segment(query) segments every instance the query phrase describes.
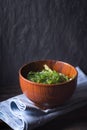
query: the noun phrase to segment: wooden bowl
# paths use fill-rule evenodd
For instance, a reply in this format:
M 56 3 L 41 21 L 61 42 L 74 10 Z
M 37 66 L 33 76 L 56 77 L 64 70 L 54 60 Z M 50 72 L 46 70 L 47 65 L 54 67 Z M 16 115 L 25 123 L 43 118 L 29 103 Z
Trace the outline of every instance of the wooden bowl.
M 61 62 L 63 61 L 49 60 L 41 60 L 37 61 L 34 61 L 27 64 L 26 64 L 20 68 L 19 73 L 19 81 L 22 92 L 32 101 L 37 105 L 43 108 L 51 108 L 56 107 L 63 104 L 64 103 L 70 99 L 74 92 L 77 84 L 77 77 L 78 73 L 75 67 L 69 64 L 70 63 Z M 73 79 L 66 82 L 57 84 L 50 84 L 52 85 L 46 84 L 38 83 L 30 81 L 27 79 L 27 75 L 29 71 L 40 71 L 44 68 L 43 67 L 44 64 L 48 65 L 51 69 L 56 70 L 58 72 L 60 72 L 68 76 Z

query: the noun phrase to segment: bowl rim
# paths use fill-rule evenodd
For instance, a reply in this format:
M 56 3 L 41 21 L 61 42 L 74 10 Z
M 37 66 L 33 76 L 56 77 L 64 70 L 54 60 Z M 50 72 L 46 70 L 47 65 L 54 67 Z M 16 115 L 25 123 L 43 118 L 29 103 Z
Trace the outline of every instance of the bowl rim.
M 44 59 L 40 60 L 36 60 L 32 61 L 26 63 L 21 66 L 18 73 L 19 73 L 19 77 L 20 77 L 26 81 L 32 84 L 39 86 L 39 85 L 44 86 L 49 86 L 47 87 L 51 86 L 49 87 L 56 85 L 54 86 L 59 86 L 64 85 L 71 82 L 77 78 L 78 74 L 78 72 L 76 68 L 74 68 L 76 67 L 71 64 L 67 62 L 60 60 Z M 61 83 L 53 84 L 49 84 L 39 83 L 31 81 L 24 77 L 21 73 L 22 69 L 31 63 L 39 62 L 40 61 L 50 61 L 59 62 L 70 66 L 75 70 L 76 74 L 73 78 L 70 78 L 72 79 Z

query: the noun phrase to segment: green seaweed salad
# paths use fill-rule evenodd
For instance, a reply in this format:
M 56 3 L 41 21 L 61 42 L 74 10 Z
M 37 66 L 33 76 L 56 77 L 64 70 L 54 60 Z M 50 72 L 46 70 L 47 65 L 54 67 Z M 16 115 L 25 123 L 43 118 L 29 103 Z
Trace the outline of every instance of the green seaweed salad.
M 34 82 L 46 84 L 56 84 L 65 82 L 69 80 L 69 77 L 61 73 L 55 72 L 57 71 L 50 69 L 45 63 L 44 68 L 42 71 L 38 72 L 36 72 L 30 71 L 27 76 L 27 79 Z

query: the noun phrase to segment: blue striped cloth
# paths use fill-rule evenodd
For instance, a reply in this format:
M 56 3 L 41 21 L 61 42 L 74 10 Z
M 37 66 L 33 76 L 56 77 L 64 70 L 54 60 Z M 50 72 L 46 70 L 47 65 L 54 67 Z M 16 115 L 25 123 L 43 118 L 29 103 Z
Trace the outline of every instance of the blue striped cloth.
M 23 94 L 16 96 L 4 101 L 0 102 L 0 119 L 10 126 L 13 130 L 30 130 L 42 125 L 51 120 L 59 116 L 60 115 L 67 114 L 65 113 L 71 112 L 76 109 L 81 107 L 87 105 L 87 77 L 79 67 L 76 67 L 77 71 L 78 69 L 78 74 L 77 87 L 75 92 L 72 97 L 68 102 L 57 108 L 52 109 L 42 110 L 36 106 L 35 106 L 33 102 L 32 103 L 29 99 L 28 100 L 24 94 Z

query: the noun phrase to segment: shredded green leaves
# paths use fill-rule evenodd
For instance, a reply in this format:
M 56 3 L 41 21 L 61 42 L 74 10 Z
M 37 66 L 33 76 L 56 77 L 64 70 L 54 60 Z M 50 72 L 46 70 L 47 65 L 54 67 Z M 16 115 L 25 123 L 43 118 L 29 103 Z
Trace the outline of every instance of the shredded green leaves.
M 55 72 L 57 71 L 50 69 L 45 63 L 44 68 L 42 71 L 38 72 L 36 72 L 30 71 L 27 76 L 27 79 L 34 82 L 46 84 L 56 84 L 65 82 L 69 80 L 69 77 L 61 73 Z

